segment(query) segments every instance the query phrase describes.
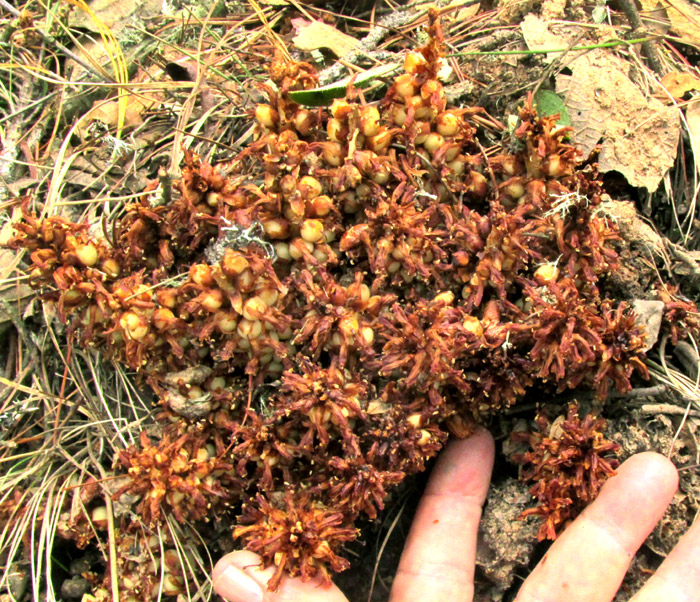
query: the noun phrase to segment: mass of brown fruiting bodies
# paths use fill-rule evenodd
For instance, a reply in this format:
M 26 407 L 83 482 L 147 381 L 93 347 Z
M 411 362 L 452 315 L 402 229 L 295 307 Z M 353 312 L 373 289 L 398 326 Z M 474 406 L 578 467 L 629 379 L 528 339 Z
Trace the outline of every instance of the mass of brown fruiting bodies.
M 605 481 L 614 474 L 620 462 L 616 456 L 621 446 L 605 438 L 606 420 L 590 412 L 581 418 L 577 402 L 572 402 L 565 413 L 551 421 L 545 408 L 537 413 L 533 430 L 526 431 L 516 429 L 509 435 L 513 442 L 527 442 L 529 449 L 526 453 L 514 453 L 510 459 L 524 468 L 520 478 L 533 483 L 529 491 L 537 501 L 537 505 L 522 512 L 520 519 L 533 515 L 543 518 L 537 535 L 539 540 L 553 539 L 596 497 Z
M 90 235 L 88 226 L 56 217 L 37 218 L 27 211 L 12 245 L 31 251 L 31 281 L 56 303 L 74 344 L 94 348 L 134 370 L 160 397 L 159 425 L 118 456 L 115 469 L 125 480 L 113 498 L 129 502 L 136 513 L 116 518 L 117 539 L 132 551 L 119 558 L 120 587 L 128 600 L 147 599 L 159 587 L 160 575 L 144 558 L 159 552 L 148 531 L 169 513 L 182 521 L 214 520 L 237 513 L 233 537 L 278 569 L 269 586 L 275 589 L 283 573 L 307 577 L 348 568 L 341 546 L 357 537 L 356 519 L 377 517 L 389 490 L 408 475 L 423 470 L 452 434 L 461 437 L 517 401 L 533 386 L 554 392 L 585 385 L 605 399 L 610 388 L 627 391 L 634 371 L 645 377 L 643 333 L 627 303 L 606 299 L 601 279 L 617 265 L 615 225 L 600 211 L 601 187 L 594 165 L 580 166 L 566 127 L 557 127 L 555 118 L 539 118 L 527 102 L 501 153 L 488 157 L 476 138 L 478 109 L 449 108 L 438 78 L 441 32 L 434 22 L 429 44 L 410 55 L 381 102 L 368 103 L 350 86 L 348 98 L 335 100 L 330 108 L 305 108 L 290 100 L 288 92 L 317 87 L 316 71 L 307 63 L 274 62 L 266 90 L 269 101 L 256 107 L 257 138 L 232 161 L 214 167 L 187 151 L 182 175 L 170 198 L 154 184 L 114 222 L 108 238 Z M 85 545 L 104 524 L 104 499 L 96 492 L 82 497 L 85 512 L 70 515 L 62 534 Z M 692 327 L 695 308 L 664 288 L 664 300 L 674 313 L 673 335 Z M 168 595 L 185 591 L 185 578 L 170 566 Z

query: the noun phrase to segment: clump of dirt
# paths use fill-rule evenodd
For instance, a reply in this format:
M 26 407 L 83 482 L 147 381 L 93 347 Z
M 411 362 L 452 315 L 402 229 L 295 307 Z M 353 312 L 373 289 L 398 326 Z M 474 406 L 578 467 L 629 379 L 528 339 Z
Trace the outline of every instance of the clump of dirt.
M 532 517 L 521 520 L 520 515 L 533 504 L 528 488 L 522 481 L 509 477 L 501 482 L 496 481 L 490 488 L 479 529 L 479 536 L 477 546 L 477 564 L 478 570 L 475 591 L 475 602 L 501 600 L 506 592 L 511 589 L 518 574 L 530 564 L 536 546 L 539 521 Z

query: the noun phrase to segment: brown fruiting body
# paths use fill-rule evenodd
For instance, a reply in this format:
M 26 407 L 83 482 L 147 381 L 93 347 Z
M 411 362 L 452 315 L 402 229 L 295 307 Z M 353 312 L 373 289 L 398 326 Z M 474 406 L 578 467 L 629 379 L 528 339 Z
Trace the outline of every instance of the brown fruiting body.
M 529 436 L 530 451 L 515 459 L 526 467 L 521 478 L 534 482 L 529 490 L 538 503 L 536 507 L 526 510 L 520 518 L 536 515 L 542 518 L 538 539 L 554 539 L 581 510 L 596 497 L 604 482 L 614 474 L 620 462 L 614 457 L 620 446 L 605 439 L 604 434 L 606 423 L 604 419 L 588 415 L 583 418 L 579 416 L 577 403 L 570 403 L 567 414 L 550 421 L 544 412 L 540 412 L 535 419 L 535 429 Z

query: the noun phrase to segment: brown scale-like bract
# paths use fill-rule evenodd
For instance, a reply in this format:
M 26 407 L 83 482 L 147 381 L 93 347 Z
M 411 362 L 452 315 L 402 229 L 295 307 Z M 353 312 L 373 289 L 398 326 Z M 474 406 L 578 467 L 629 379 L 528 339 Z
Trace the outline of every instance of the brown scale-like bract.
M 31 251 L 31 279 L 57 307 L 75 343 L 92 347 L 132 368 L 156 392 L 162 406 L 155 428 L 118 456 L 115 471 L 126 478 L 116 497 L 135 511 L 118 519 L 118 536 L 138 539 L 143 531 L 133 517 L 140 516 L 147 527 L 163 521 L 165 512 L 190 522 L 237 513 L 234 538 L 279 568 L 269 586 L 275 588 L 284 572 L 305 577 L 346 568 L 342 544 L 357 537 L 356 518 L 377 516 L 390 489 L 441 451 L 450 433 L 463 437 L 494 414 L 514 404 L 532 387 L 554 392 L 584 386 L 605 397 L 610 389 L 628 391 L 633 373 L 644 376 L 644 329 L 637 325 L 629 305 L 606 297 L 605 275 L 617 265 L 615 224 L 600 210 L 602 188 L 594 165 L 581 166 L 567 127 L 556 126 L 556 118 L 538 118 L 528 101 L 500 153 L 487 156 L 477 140 L 477 110 L 449 107 L 438 75 L 441 32 L 434 22 L 428 45 L 406 57 L 404 68 L 378 103 L 366 103 L 354 90 L 327 109 L 302 108 L 287 93 L 316 86 L 315 69 L 304 63 L 275 62 L 267 103 L 255 108 L 256 140 L 224 165 L 212 166 L 187 151 L 182 176 L 169 196 L 151 188 L 115 222 L 110 242 L 89 236 L 87 226 L 56 217 L 38 219 L 27 210 L 12 245 Z M 153 582 L 140 573 L 123 575 L 121 587 L 135 599 L 148 599 Z M 664 300 L 674 312 L 673 337 L 692 325 L 679 322 L 695 310 L 664 289 Z

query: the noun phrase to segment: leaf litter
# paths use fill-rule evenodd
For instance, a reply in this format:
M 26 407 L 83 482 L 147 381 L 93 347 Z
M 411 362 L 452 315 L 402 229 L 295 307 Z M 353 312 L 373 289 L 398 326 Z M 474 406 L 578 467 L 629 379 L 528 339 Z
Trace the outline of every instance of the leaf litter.
M 359 41 L 352 37 L 339 31 L 334 27 L 326 23 L 319 21 L 309 21 L 302 19 L 295 19 L 291 21 L 297 33 L 292 40 L 295 47 L 301 50 L 309 51 L 324 48 L 328 49 L 333 52 L 336 56 L 341 58 L 349 54 L 358 47 Z
M 651 193 L 657 189 L 662 179 L 675 160 L 681 127 L 678 111 L 643 91 L 628 77 L 632 66 L 628 61 L 602 49 L 587 50 L 577 50 L 567 53 L 565 64 L 571 75 L 560 73 L 555 77 L 555 91 L 562 97 L 574 128 L 574 139 L 584 156 L 588 156 L 600 143 L 599 169 L 604 172 L 619 171 L 633 187 L 646 187 Z M 521 26 L 529 49 L 543 51 L 547 49 L 579 46 L 583 29 L 574 25 L 552 25 L 536 15 L 527 15 Z M 558 53 L 546 53 L 546 62 L 556 61 Z M 602 27 L 602 31 L 612 33 L 612 28 Z
M 680 133 L 680 120 L 677 109 L 643 93 L 628 77 L 629 63 L 601 51 L 592 51 L 570 63 L 572 75 L 559 75 L 556 79 L 556 91 L 564 97 L 575 132 L 575 139 L 585 156 L 589 153 L 602 141 L 598 167 L 604 172 L 615 170 L 621 173 L 633 187 L 646 187 L 651 193 L 657 189 L 662 179 L 675 160 Z

